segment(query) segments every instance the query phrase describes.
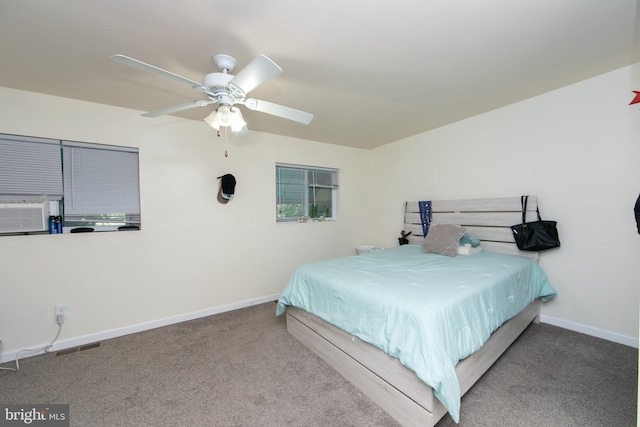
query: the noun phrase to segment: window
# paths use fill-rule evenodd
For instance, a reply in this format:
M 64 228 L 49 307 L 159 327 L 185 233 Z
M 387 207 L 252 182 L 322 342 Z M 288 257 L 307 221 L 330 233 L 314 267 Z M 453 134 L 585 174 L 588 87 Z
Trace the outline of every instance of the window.
M 66 231 L 70 228 L 90 227 L 97 231 L 140 228 L 138 149 L 133 148 L 7 135 L 0 134 L 0 233 L 34 233 L 50 232 L 48 221 L 52 219 L 57 222 L 61 219 Z
M 337 170 L 335 169 L 282 164 L 276 164 L 276 220 L 279 222 L 304 220 L 305 219 L 332 220 L 336 219 L 336 196 L 338 187 L 337 180 Z
M 138 165 L 138 149 L 76 142 L 62 141 L 64 188 L 64 227 L 89 227 L 105 230 L 126 226 L 140 226 L 139 180 Z
M 59 206 L 63 195 L 63 188 L 61 168 L 60 145 L 59 141 L 37 138 L 32 138 L 0 134 L 0 234 L 17 234 L 42 233 L 49 228 L 49 223 L 52 222 L 51 229 L 56 225 L 55 221 L 51 221 L 51 215 L 57 215 Z
M 0 194 L 4 200 L 19 199 L 28 200 L 42 198 L 49 200 L 61 200 L 63 192 L 60 151 L 60 141 L 40 138 L 32 138 L 0 134 Z

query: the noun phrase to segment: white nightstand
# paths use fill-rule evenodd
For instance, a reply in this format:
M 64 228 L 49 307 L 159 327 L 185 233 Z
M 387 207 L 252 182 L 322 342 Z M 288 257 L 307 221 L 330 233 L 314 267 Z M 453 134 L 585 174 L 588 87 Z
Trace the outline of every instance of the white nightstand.
M 368 253 L 380 251 L 385 249 L 384 247 L 376 246 L 358 246 L 357 245 L 356 250 L 359 256 L 360 255 L 366 253 Z

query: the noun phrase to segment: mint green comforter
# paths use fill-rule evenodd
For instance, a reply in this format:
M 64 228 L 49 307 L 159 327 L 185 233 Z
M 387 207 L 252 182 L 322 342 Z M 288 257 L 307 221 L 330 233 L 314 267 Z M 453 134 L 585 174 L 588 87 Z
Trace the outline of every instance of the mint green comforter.
M 433 389 L 435 395 L 447 409 L 455 421 L 459 422 L 460 390 L 454 368 L 457 363 L 480 348 L 499 326 L 522 310 L 537 297 L 544 301 L 556 295 L 543 270 L 534 262 L 524 258 L 485 251 L 472 256 L 449 257 L 433 254 L 422 253 L 419 245 L 406 245 L 384 251 L 306 264 L 296 270 L 279 298 L 276 314 L 281 315 L 289 305 L 303 309 L 379 348 L 415 372 L 418 377 Z

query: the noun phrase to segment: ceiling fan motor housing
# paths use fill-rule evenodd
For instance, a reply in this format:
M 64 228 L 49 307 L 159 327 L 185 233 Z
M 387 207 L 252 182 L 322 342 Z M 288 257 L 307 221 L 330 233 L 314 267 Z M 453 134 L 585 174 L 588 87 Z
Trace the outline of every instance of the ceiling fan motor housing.
M 207 87 L 212 93 L 223 92 L 231 92 L 231 89 L 228 84 L 233 78 L 234 76 L 229 74 L 223 73 L 211 73 L 206 75 L 203 80 L 203 85 Z
M 203 85 L 208 89 L 207 94 L 222 105 L 233 105 L 237 98 L 243 98 L 245 94 L 237 93 L 236 89 L 228 84 L 233 79 L 233 75 L 225 73 L 211 73 L 206 75 L 203 80 Z

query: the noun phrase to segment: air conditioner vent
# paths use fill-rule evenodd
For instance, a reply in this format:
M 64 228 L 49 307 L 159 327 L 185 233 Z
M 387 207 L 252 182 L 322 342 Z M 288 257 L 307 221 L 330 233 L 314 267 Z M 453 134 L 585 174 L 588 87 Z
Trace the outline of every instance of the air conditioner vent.
M 48 228 L 49 202 L 39 203 L 12 203 L 2 202 L 0 205 L 0 233 L 46 231 Z

